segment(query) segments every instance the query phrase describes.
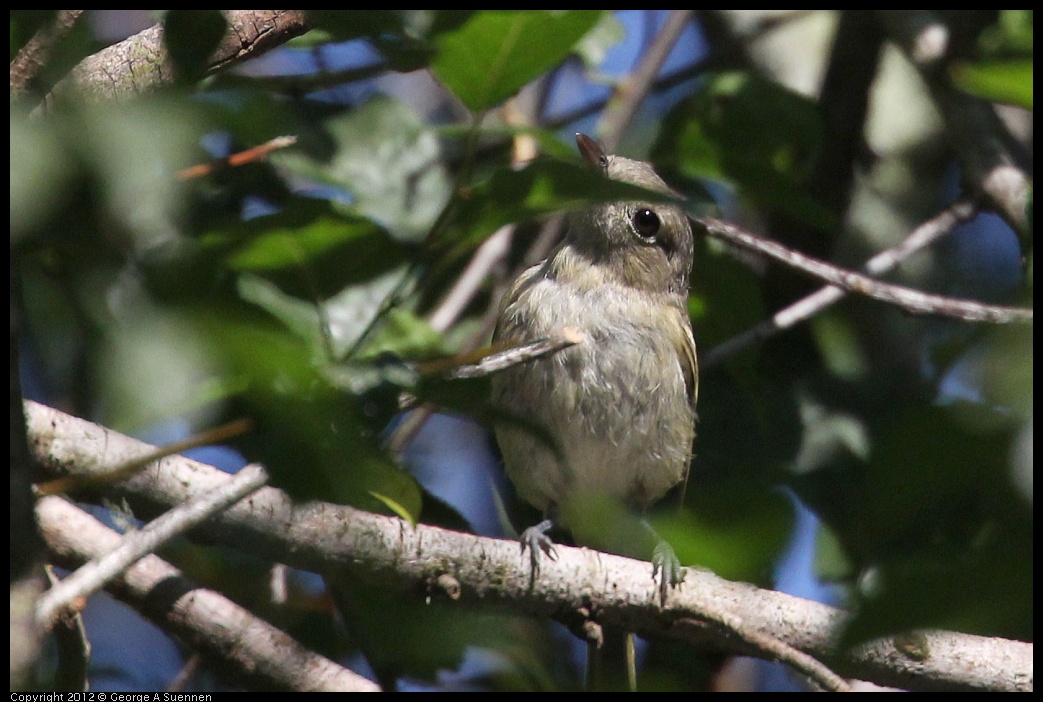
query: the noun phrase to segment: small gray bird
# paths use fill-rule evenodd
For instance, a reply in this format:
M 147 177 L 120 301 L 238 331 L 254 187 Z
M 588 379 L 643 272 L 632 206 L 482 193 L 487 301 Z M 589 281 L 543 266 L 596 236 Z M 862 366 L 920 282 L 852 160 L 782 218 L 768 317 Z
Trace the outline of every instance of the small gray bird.
M 565 240 L 543 261 L 522 273 L 503 298 L 493 342 L 509 345 L 526 343 L 570 327 L 582 333 L 584 341 L 556 354 L 510 368 L 492 377 L 492 405 L 514 421 L 500 420 L 495 427 L 507 474 L 520 496 L 550 517 L 522 535 L 523 546 L 531 549 L 534 570 L 538 565 L 539 551 L 553 553 L 547 532 L 573 497 L 599 495 L 613 498 L 638 511 L 650 506 L 687 477 L 693 443 L 698 376 L 695 346 L 687 309 L 689 276 L 693 261 L 693 236 L 687 217 L 678 205 L 637 201 L 600 204 L 573 216 Z M 586 162 L 606 177 L 666 193 L 672 192 L 647 163 L 607 154 L 593 139 L 578 133 L 576 142 Z M 661 568 L 660 597 L 681 578 L 680 567 L 671 549 L 660 540 L 652 557 L 654 574 Z

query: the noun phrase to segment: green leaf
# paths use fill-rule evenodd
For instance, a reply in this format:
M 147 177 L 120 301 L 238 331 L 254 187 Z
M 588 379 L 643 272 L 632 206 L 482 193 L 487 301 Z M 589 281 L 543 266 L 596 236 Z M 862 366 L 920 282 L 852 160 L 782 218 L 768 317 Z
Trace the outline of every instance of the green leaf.
M 389 353 L 401 358 L 423 358 L 446 352 L 442 335 L 433 330 L 427 322 L 406 309 L 395 307 L 388 311 L 370 340 L 360 353 L 360 358 L 375 357 Z
M 962 63 L 954 65 L 951 69 L 952 80 L 957 87 L 964 91 L 990 101 L 1016 105 L 1029 110 L 1033 109 L 1033 60 L 1028 59 L 1005 61 L 985 61 L 974 63 Z
M 234 443 L 248 460 L 262 461 L 272 474 L 272 483 L 299 499 L 318 499 L 351 505 L 371 511 L 389 513 L 388 499 L 404 514 L 419 515 L 422 496 L 414 480 L 399 469 L 384 452 L 378 436 L 367 419 L 359 397 L 332 382 L 311 348 L 291 333 L 270 321 L 241 311 L 200 309 L 192 316 L 200 339 L 208 348 L 214 366 L 220 367 L 229 387 L 244 388 L 226 399 L 225 413 L 233 417 L 250 417 L 256 429 Z
M 407 508 L 397 501 L 390 497 L 370 490 L 370 494 L 386 506 L 397 516 L 409 522 L 414 526 L 417 524 L 418 512 L 410 512 Z
M 227 268 L 239 273 L 254 273 L 270 279 L 286 292 L 310 299 L 332 295 L 347 286 L 372 280 L 407 261 L 409 251 L 377 225 L 327 201 L 307 198 L 291 198 L 283 203 L 283 209 L 277 213 L 241 222 L 232 222 L 208 232 L 202 239 L 204 248 L 221 256 Z
M 707 567 L 722 577 L 750 582 L 762 582 L 785 546 L 794 526 L 794 509 L 791 501 L 772 485 L 735 482 L 731 484 L 700 482 L 698 476 L 693 476 L 688 508 L 680 511 L 664 510 L 653 523 L 658 534 L 671 544 L 683 564 Z
M 652 157 L 664 178 L 679 177 L 716 180 L 737 184 L 750 197 L 821 227 L 832 226 L 834 218 L 826 208 L 805 194 L 804 185 L 815 169 L 822 147 L 822 124 L 816 107 L 811 101 L 772 82 L 743 72 L 732 71 L 709 75 L 703 89 L 691 98 L 680 103 L 667 115 Z
M 455 30 L 444 32 L 435 39 L 439 52 L 430 65 L 436 76 L 473 112 L 482 112 L 496 106 L 542 74 L 560 63 L 573 49 L 576 44 L 598 21 L 602 11 L 522 10 L 478 12 Z
M 293 170 L 304 176 L 346 190 L 352 197 L 352 205 L 357 212 L 379 223 L 400 241 L 414 242 L 424 238 L 450 196 L 450 182 L 441 158 L 440 147 L 435 132 L 404 104 L 385 96 L 376 96 L 356 109 L 329 118 L 323 125 L 331 141 L 332 151 L 298 150 L 273 155 L 272 160 Z

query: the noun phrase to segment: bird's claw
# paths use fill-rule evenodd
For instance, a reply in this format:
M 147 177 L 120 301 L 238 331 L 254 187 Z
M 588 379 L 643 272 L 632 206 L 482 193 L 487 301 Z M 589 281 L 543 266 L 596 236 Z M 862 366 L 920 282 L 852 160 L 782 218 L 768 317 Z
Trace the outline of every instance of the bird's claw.
M 653 570 L 652 574 L 654 581 L 659 574 L 658 587 L 661 606 L 665 606 L 668 593 L 670 588 L 679 586 L 686 574 L 672 547 L 665 541 L 660 540 L 653 550 L 652 561 Z
M 534 581 L 538 575 L 541 553 L 545 555 L 552 560 L 556 560 L 556 553 L 553 541 L 546 533 L 553 527 L 553 522 L 548 519 L 526 529 L 519 536 L 520 546 L 523 553 L 527 548 L 530 553 L 531 573 Z

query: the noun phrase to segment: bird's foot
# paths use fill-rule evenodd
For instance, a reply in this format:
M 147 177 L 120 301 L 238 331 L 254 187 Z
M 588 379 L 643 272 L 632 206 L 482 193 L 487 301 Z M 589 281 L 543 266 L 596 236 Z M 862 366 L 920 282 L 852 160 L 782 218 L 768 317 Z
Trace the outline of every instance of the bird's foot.
M 556 554 L 553 541 L 546 533 L 553 527 L 553 520 L 546 519 L 541 522 L 524 530 L 519 538 L 522 551 L 529 550 L 530 554 L 531 574 L 533 582 L 538 577 L 540 560 L 543 553 L 552 560 L 556 560 Z
M 664 540 L 660 540 L 654 548 L 652 558 L 653 574 L 653 581 L 659 574 L 658 586 L 661 606 L 665 606 L 668 592 L 670 588 L 675 588 L 684 580 L 685 572 L 672 547 Z

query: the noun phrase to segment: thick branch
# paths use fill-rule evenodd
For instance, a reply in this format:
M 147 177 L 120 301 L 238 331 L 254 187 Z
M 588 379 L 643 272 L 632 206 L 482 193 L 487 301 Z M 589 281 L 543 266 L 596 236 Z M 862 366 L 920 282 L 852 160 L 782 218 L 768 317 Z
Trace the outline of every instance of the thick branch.
M 158 23 L 81 61 L 54 89 L 48 97 L 48 102 L 72 92 L 91 102 L 128 98 L 151 92 L 163 85 L 171 83 L 175 79 L 174 67 L 163 41 L 163 29 Z M 208 73 L 214 73 L 262 54 L 311 29 L 304 11 L 286 10 L 235 10 L 224 13 L 228 24 L 228 32 L 210 59 Z
M 224 540 L 281 562 L 313 571 L 350 568 L 355 574 L 403 589 L 425 588 L 432 597 L 444 597 L 484 608 L 496 604 L 520 613 L 574 620 L 585 616 L 650 637 L 670 637 L 750 653 L 745 643 L 690 626 L 691 620 L 722 622 L 735 618 L 749 628 L 819 658 L 834 661 L 843 674 L 899 687 L 939 690 L 1023 690 L 1032 688 L 1032 644 L 946 632 L 927 632 L 914 658 L 889 638 L 849 651 L 835 651 L 836 636 L 847 615 L 834 608 L 745 584 L 726 581 L 707 571 L 690 569 L 683 584 L 671 592 L 666 607 L 661 607 L 649 564 L 585 549 L 558 546 L 557 560 L 543 562 L 539 579 L 532 581 L 529 560 L 515 542 L 484 538 L 422 525 L 414 527 L 401 520 L 320 502 L 295 504 L 280 490 L 262 488 L 206 526 L 208 537 Z M 88 471 L 147 452 L 150 446 L 35 403 L 27 403 L 31 445 L 40 465 L 57 474 Z M 170 457 L 111 488 L 113 494 L 156 509 L 165 509 L 228 479 L 227 474 L 185 458 Z

